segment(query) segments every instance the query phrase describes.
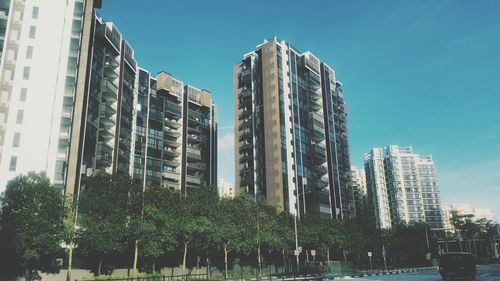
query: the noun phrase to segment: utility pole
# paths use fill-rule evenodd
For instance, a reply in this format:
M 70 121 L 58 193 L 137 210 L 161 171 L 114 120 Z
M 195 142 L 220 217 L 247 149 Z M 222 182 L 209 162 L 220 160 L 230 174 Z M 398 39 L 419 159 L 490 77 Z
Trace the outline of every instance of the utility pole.
M 294 215 L 294 219 L 295 237 L 295 244 L 296 248 L 294 253 L 296 256 L 297 269 L 297 273 L 299 273 L 300 272 L 299 267 L 299 254 L 300 254 L 298 245 L 298 241 L 297 224 L 297 214 Z

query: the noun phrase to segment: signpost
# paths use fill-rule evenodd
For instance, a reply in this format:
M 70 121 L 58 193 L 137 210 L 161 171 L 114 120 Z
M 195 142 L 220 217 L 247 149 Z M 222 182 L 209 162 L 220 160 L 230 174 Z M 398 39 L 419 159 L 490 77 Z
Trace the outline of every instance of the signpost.
M 373 272 L 372 257 L 372 252 L 369 252 L 367 253 L 369 258 L 370 263 L 370 267 Z
M 311 250 L 311 254 L 313 257 L 313 261 L 315 261 L 316 250 Z
M 387 269 L 387 265 L 386 261 L 387 253 L 385 249 L 385 247 L 384 245 L 382 251 L 382 255 L 384 262 L 384 268 Z

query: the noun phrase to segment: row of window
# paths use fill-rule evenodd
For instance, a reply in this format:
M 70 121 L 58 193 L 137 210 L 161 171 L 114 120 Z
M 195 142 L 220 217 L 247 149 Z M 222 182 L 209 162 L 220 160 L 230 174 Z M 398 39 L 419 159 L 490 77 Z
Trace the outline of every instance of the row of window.
M 12 146 L 15 147 L 20 147 L 21 133 L 15 131 Z M 9 166 L 9 171 L 16 171 L 17 163 L 17 156 L 11 156 Z M 16 124 L 22 124 L 24 119 L 24 110 L 21 109 L 17 111 Z M 20 102 L 25 102 L 27 97 L 27 88 L 21 88 L 19 99 Z M 27 81 L 30 77 L 30 70 L 31 70 L 29 66 L 25 66 L 23 69 L 23 79 Z M 32 59 L 33 55 L 33 46 L 27 46 L 26 53 L 26 59 Z M 30 26 L 29 33 L 29 38 L 33 40 L 36 36 L 36 26 Z M 32 19 L 38 19 L 39 13 L 39 7 L 34 6 L 32 9 L 32 16 L 31 14 Z

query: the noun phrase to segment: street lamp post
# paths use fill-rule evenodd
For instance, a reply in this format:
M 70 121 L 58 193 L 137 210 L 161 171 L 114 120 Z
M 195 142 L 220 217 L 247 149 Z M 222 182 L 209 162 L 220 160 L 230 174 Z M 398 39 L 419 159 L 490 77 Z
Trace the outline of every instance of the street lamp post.
M 296 246 L 294 254 L 296 255 L 297 271 L 298 274 L 300 272 L 299 267 L 299 253 L 300 255 L 298 244 L 298 240 L 297 223 L 297 214 L 294 215 L 294 219 L 295 237 L 295 246 Z

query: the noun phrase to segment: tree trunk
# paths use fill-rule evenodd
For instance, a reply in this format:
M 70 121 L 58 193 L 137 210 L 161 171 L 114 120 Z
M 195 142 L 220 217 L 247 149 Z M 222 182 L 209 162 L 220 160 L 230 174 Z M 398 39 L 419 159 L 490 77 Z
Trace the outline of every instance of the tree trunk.
M 99 261 L 98 266 L 98 270 L 97 275 L 101 275 L 102 262 L 102 258 L 100 258 Z
M 286 260 L 285 253 L 285 249 L 282 249 L 283 264 L 283 269 L 287 268 L 286 267 Z
M 71 245 L 68 252 L 68 263 L 67 272 L 66 281 L 71 281 L 72 262 L 73 250 L 73 243 L 69 244 Z
M 227 244 L 224 244 L 224 254 L 225 270 L 225 271 L 224 275 L 226 280 L 228 277 L 228 264 L 227 259 L 228 261 L 228 255 Z
M 26 273 L 25 280 L 27 281 L 31 281 L 31 270 L 28 268 L 26 268 L 26 272 L 25 275 Z
M 473 242 L 474 250 L 476 258 L 478 258 L 478 256 L 476 242 L 475 238 L 473 238 Z
M 258 266 L 259 274 L 260 274 L 262 269 L 261 262 L 261 248 L 260 241 L 258 242 L 257 255 Z
M 331 248 L 327 247 L 327 261 L 330 262 L 330 249 Z
M 344 261 L 347 261 L 347 257 L 345 249 L 342 250 L 343 253 Z
M 196 274 L 199 274 L 199 270 L 201 258 L 198 254 L 197 259 L 196 269 L 197 268 Z
M 309 262 L 309 256 L 307 248 L 305 252 L 306 252 L 306 261 Z
M 187 274 L 186 271 L 186 262 L 188 247 L 189 242 L 184 242 L 184 247 L 183 260 L 182 271 L 183 269 L 183 274 Z
M 156 273 L 155 262 L 154 260 L 152 266 L 153 275 Z
M 134 254 L 133 265 L 132 278 L 133 278 L 137 275 L 137 271 L 138 255 L 138 247 L 139 241 L 136 239 L 134 243 Z

